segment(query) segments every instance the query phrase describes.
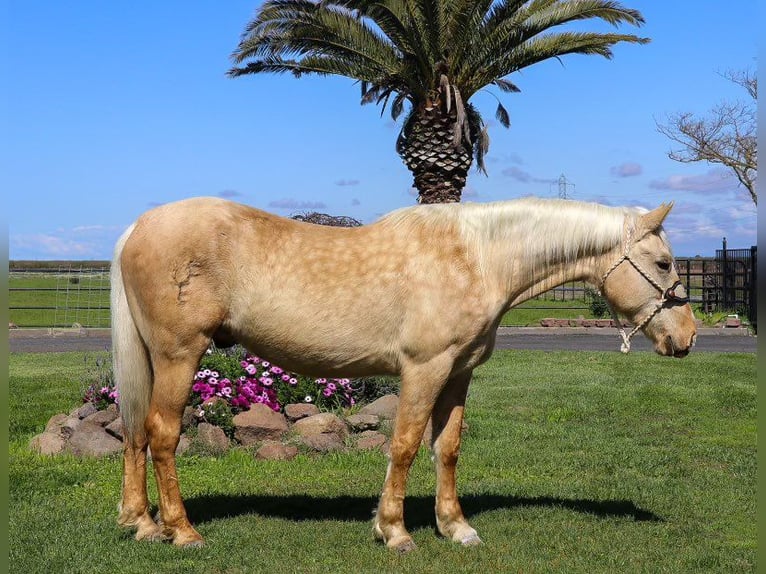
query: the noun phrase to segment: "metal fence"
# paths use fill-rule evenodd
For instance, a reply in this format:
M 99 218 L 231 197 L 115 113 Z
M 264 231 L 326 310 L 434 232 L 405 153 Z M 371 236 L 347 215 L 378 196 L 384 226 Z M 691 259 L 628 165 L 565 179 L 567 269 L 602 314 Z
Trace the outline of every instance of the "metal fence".
M 54 267 L 17 268 L 12 266 L 9 270 L 9 317 L 12 324 L 19 327 L 44 327 L 65 328 L 78 327 L 93 328 L 110 326 L 110 316 L 109 295 L 110 291 L 108 266 L 93 267 L 85 265 L 61 265 Z

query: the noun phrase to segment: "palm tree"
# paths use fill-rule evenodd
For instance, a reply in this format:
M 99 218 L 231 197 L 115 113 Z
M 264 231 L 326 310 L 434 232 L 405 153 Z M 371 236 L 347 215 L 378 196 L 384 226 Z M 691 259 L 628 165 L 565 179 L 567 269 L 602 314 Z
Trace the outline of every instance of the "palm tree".
M 361 104 L 374 102 L 382 107 L 381 116 L 388 105 L 394 121 L 407 109 L 395 148 L 414 177 L 419 203 L 458 202 L 475 155 L 478 169 L 486 173 L 483 159 L 489 144 L 485 121 L 469 100 L 480 90 L 492 84 L 505 93 L 520 91 L 506 76 L 538 62 L 575 53 L 612 57 L 611 47 L 620 42 L 645 43 L 650 40 L 627 34 L 586 32 L 569 29 L 555 31 L 551 29 L 580 20 L 599 19 L 616 27 L 625 22 L 639 27 L 645 21 L 638 11 L 607 0 L 267 0 L 246 28 L 232 57 L 235 65 L 228 73 L 231 77 L 264 72 L 347 76 L 361 83 Z M 505 128 L 510 125 L 509 114 L 498 98 L 496 117 Z

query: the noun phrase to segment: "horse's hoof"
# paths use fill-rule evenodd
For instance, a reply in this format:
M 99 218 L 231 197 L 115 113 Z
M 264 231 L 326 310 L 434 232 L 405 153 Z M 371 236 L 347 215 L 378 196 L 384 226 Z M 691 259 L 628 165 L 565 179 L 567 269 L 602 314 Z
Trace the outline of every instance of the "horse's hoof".
M 478 546 L 484 543 L 477 534 L 473 534 L 464 538 L 460 541 L 462 546 Z
M 135 539 L 138 541 L 144 541 L 152 543 L 159 542 L 163 542 L 169 539 L 159 528 L 154 530 L 140 530 L 136 532 Z
M 404 555 L 416 549 L 416 546 L 414 542 L 410 537 L 396 544 L 388 545 L 400 555 Z
M 204 546 L 204 540 L 198 532 L 192 528 L 189 529 L 177 534 L 173 538 L 173 545 L 183 548 L 199 548 Z

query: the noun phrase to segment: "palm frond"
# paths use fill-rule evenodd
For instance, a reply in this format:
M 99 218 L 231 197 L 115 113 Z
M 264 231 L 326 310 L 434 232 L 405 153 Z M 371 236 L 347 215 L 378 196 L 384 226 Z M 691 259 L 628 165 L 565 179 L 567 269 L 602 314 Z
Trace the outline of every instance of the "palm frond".
M 503 127 L 508 128 L 510 127 L 510 118 L 508 113 L 504 106 L 498 100 L 498 105 L 496 111 L 496 117 Z
M 497 86 L 504 92 L 512 92 L 517 93 L 522 91 L 516 85 L 509 81 L 501 78 L 497 78 L 491 83 Z

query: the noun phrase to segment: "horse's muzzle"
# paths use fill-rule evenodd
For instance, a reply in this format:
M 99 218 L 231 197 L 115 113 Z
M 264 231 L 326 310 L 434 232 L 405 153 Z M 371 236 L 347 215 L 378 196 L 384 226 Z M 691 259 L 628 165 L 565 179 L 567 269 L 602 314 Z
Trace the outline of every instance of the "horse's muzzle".
M 694 345 L 696 341 L 696 333 L 694 333 L 686 344 L 674 341 L 672 336 L 668 335 L 661 340 L 655 347 L 656 352 L 661 355 L 670 356 L 677 358 L 682 358 L 687 356 Z

